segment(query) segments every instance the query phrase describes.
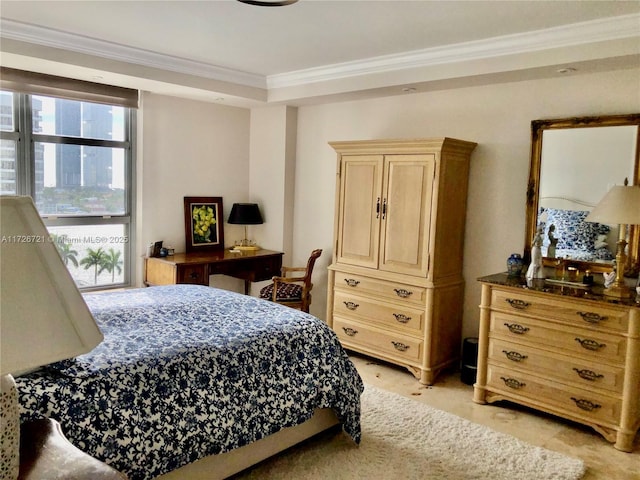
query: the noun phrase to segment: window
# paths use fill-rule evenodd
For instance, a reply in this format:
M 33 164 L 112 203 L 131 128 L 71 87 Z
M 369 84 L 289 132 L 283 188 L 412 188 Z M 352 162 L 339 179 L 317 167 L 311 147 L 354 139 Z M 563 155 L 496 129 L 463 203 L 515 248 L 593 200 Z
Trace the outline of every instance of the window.
M 131 284 L 133 185 L 133 139 L 135 108 L 29 93 L 0 90 L 0 192 L 4 195 L 28 195 L 32 197 L 69 271 L 81 289 L 119 287 Z

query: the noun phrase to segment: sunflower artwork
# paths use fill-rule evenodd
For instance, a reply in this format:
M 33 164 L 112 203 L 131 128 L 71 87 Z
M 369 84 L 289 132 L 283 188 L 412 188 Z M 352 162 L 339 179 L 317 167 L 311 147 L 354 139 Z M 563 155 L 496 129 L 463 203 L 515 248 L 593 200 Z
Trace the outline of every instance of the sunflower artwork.
M 185 197 L 185 208 L 186 248 L 187 252 L 202 249 L 224 249 L 224 244 L 222 238 L 222 227 L 221 223 L 222 207 L 222 197 Z

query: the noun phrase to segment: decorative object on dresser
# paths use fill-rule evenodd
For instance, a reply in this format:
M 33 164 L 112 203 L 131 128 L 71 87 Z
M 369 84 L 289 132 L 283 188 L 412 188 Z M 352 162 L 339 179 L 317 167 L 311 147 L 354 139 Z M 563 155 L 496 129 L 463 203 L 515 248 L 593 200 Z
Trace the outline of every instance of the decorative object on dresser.
M 15 479 L 18 474 L 18 452 L 20 439 L 17 390 L 12 374 L 16 376 L 49 363 L 73 357 L 90 351 L 103 340 L 103 336 L 59 254 L 31 198 L 23 196 L 2 196 L 0 200 L 0 212 L 2 239 L 0 250 L 0 296 L 2 300 L 2 321 L 0 325 L 0 370 L 2 389 L 2 407 L 0 411 L 2 446 L 2 479 Z
M 474 402 L 481 403 L 508 400 L 591 426 L 621 451 L 630 452 L 636 433 L 640 427 L 640 313 L 640 305 L 629 299 L 608 300 L 602 293 L 602 286 L 586 288 L 552 284 L 540 279 L 535 286 L 526 287 L 524 279 L 511 277 L 504 273 L 480 278 L 482 289 L 477 381 L 474 387 Z
M 623 186 L 614 186 L 587 216 L 585 220 L 589 222 L 614 223 L 619 225 L 619 233 L 616 253 L 616 273 L 614 282 L 603 291 L 605 295 L 618 298 L 630 298 L 633 294 L 633 290 L 624 283 L 624 265 L 626 265 L 626 255 L 625 251 L 627 244 L 626 238 L 628 225 L 640 225 L 640 185 L 629 186 L 626 178 Z M 617 268 L 618 264 L 623 268 Z
M 186 252 L 198 252 L 224 249 L 223 206 L 222 197 L 184 197 L 185 235 Z
M 257 203 L 234 203 L 228 219 L 228 224 L 235 224 L 244 225 L 244 237 L 239 244 L 234 245 L 234 250 L 247 250 L 251 251 L 256 250 L 260 250 L 260 247 L 248 239 L 247 229 L 247 225 L 254 225 L 263 224 L 263 219 Z
M 457 363 L 460 357 L 463 283 L 462 263 L 469 162 L 475 143 L 448 138 L 437 139 L 346 141 L 329 143 L 338 152 L 334 234 L 335 247 L 328 277 L 327 319 L 346 348 L 405 366 L 424 384 L 431 384 L 439 370 Z
M 273 283 L 261 289 L 259 297 L 265 299 L 307 312 L 308 314 L 311 301 L 311 291 L 313 287 L 312 281 L 312 275 L 315 263 L 322 253 L 322 249 L 316 249 L 312 251 L 307 263 L 306 267 L 289 267 L 283 266 L 281 270 L 281 276 L 276 276 L 272 277 Z

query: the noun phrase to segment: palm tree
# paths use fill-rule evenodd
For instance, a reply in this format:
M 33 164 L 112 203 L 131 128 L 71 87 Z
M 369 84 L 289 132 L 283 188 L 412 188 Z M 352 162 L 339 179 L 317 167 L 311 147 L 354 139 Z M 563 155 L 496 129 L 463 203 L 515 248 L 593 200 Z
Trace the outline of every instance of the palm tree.
M 105 253 L 98 274 L 105 270 L 112 273 L 112 283 L 115 283 L 115 273 L 121 274 L 123 261 L 120 258 L 122 252 L 118 250 L 117 251 L 110 247 L 108 253 Z
M 94 267 L 94 284 L 97 284 L 98 268 L 103 264 L 107 254 L 103 251 L 102 246 L 96 250 L 89 248 L 87 250 L 87 256 L 83 258 L 80 262 L 80 264 L 84 265 L 85 271 L 92 267 Z
M 75 267 L 78 267 L 78 261 L 77 259 L 78 251 L 72 249 L 72 245 L 64 241 L 64 238 L 54 234 L 51 234 L 52 238 L 57 249 L 66 267 L 68 267 L 70 261 Z

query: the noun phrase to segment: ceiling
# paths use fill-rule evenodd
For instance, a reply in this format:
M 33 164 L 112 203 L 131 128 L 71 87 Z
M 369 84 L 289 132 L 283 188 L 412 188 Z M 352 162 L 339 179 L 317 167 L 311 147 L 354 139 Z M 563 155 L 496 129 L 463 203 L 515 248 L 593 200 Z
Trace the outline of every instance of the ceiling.
M 640 66 L 640 1 L 423 1 L 347 1 L 305 0 L 283 7 L 258 7 L 231 0 L 203 1 L 22 1 L 2 0 L 0 7 L 0 62 L 4 65 L 233 105 L 248 106 L 276 103 L 302 104 L 330 99 L 341 100 L 524 79 L 571 74 Z

